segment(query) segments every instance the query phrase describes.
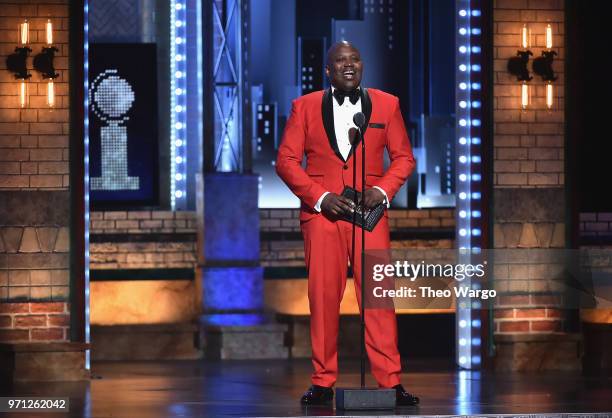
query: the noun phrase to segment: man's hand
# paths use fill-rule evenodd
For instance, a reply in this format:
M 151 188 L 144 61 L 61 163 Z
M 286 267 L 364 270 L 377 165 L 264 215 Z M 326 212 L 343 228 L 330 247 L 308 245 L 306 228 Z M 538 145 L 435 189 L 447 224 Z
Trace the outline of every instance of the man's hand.
M 364 196 L 364 205 L 369 208 L 373 208 L 379 204 L 383 203 L 385 199 L 384 195 L 379 189 L 375 188 L 366 189 Z
M 334 193 L 330 193 L 326 195 L 321 203 L 321 212 L 327 216 L 333 218 L 337 217 L 343 214 L 351 214 L 352 210 L 353 202 L 347 198 Z

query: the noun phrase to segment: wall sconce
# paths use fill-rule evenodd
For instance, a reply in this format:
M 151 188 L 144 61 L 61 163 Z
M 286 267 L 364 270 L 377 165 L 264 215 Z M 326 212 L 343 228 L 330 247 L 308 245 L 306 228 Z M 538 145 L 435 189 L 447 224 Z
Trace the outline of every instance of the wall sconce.
M 53 46 L 53 30 L 52 23 L 49 19 L 45 26 L 46 39 L 47 47 L 43 47 L 42 52 L 38 54 L 34 57 L 33 65 L 35 70 L 41 73 L 42 77 L 47 80 L 47 97 L 46 102 L 49 107 L 55 107 L 55 102 L 54 79 L 60 75 L 55 72 L 53 61 L 55 52 L 59 52 L 57 48 Z
M 512 57 L 508 60 L 508 71 L 513 75 L 517 77 L 517 81 L 521 82 L 521 107 L 524 111 L 528 107 L 530 95 L 528 82 L 534 78 L 530 76 L 528 68 L 529 57 L 534 54 L 529 49 L 531 37 L 530 30 L 527 25 L 523 25 L 521 32 L 521 50 L 518 50 L 516 56 Z
M 524 111 L 528 106 L 530 101 L 530 91 L 528 83 L 533 77 L 530 76 L 528 68 L 529 56 L 533 55 L 529 48 L 530 47 L 531 35 L 529 27 L 525 24 L 522 28 L 521 33 L 521 44 L 522 50 L 517 51 L 517 55 L 508 59 L 508 71 L 517 77 L 517 81 L 521 82 L 521 107 Z M 552 27 L 548 23 L 545 34 L 546 42 L 546 50 L 542 51 L 542 55 L 533 60 L 532 68 L 534 73 L 542 77 L 543 81 L 547 82 L 546 87 L 546 105 L 549 110 L 552 109 L 554 100 L 554 91 L 552 83 L 558 78 L 554 73 L 552 66 L 556 52 L 552 50 Z
M 28 73 L 26 64 L 28 55 L 31 51 L 29 47 L 29 22 L 26 20 L 18 25 L 18 42 L 19 46 L 16 47 L 14 53 L 9 55 L 6 60 L 6 66 L 8 70 L 14 74 L 16 79 L 19 80 L 18 93 L 20 107 L 24 108 L 27 104 L 28 95 L 27 92 L 27 80 L 32 75 Z
M 508 70 L 511 74 L 516 76 L 518 81 L 529 81 L 533 78 L 529 74 L 527 66 L 530 56 L 534 54 L 529 50 L 530 36 L 530 32 L 528 26 L 524 25 L 521 32 L 521 45 L 522 49 L 517 51 L 516 56 L 510 58 L 508 62 Z
M 552 82 L 557 79 L 552 67 L 554 60 L 554 56 L 558 54 L 552 50 L 553 43 L 552 40 L 552 28 L 550 24 L 548 24 L 546 30 L 546 50 L 542 51 L 542 55 L 533 60 L 533 72 L 542 77 L 542 80 L 547 82 L 546 87 L 546 105 L 549 110 L 553 108 L 553 99 L 554 99 Z

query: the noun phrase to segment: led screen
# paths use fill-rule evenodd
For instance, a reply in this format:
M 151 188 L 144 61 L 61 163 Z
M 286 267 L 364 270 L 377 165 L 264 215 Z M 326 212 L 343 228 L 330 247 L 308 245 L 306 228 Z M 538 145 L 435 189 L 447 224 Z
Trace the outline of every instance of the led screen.
M 91 44 L 90 49 L 89 129 L 90 139 L 90 197 L 93 207 L 144 206 L 158 204 L 158 167 L 157 99 L 156 44 Z

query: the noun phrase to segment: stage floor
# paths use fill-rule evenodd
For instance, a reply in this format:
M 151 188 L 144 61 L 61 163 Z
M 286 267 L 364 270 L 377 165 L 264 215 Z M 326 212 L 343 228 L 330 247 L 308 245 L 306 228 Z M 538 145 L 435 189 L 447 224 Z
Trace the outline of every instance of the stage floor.
M 152 418 L 221 416 L 244 417 L 264 416 L 269 417 L 315 415 L 324 416 L 335 415 L 337 411 L 330 408 L 315 408 L 303 409 L 299 404 L 299 398 L 309 384 L 310 362 L 306 360 L 234 361 L 98 362 L 92 365 L 93 378 L 90 382 L 72 383 L 34 383 L 15 386 L 12 391 L 0 396 L 70 396 L 70 417 L 101 417 Z M 482 414 L 487 416 L 537 414 L 560 417 L 564 414 L 599 413 L 612 411 L 612 378 L 586 378 L 566 373 L 552 373 L 533 375 L 507 373 L 492 375 L 455 371 L 450 365 L 422 361 L 417 364 L 407 364 L 403 382 L 406 388 L 421 398 L 421 405 L 389 411 L 344 414 L 382 416 L 390 415 L 421 416 L 450 415 L 475 415 Z M 359 386 L 359 362 L 341 362 L 341 377 L 337 386 Z M 61 416 L 61 414 L 38 414 L 13 413 L 2 415 L 7 417 L 46 416 Z M 375 384 L 369 377 L 368 384 Z

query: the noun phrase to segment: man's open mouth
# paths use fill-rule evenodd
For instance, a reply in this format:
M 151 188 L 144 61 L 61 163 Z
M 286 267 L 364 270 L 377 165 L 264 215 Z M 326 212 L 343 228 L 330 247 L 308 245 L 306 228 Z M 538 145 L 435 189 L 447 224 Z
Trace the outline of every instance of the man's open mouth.
M 342 73 L 344 78 L 347 79 L 351 80 L 353 79 L 355 75 L 355 71 L 353 70 L 346 70 Z

